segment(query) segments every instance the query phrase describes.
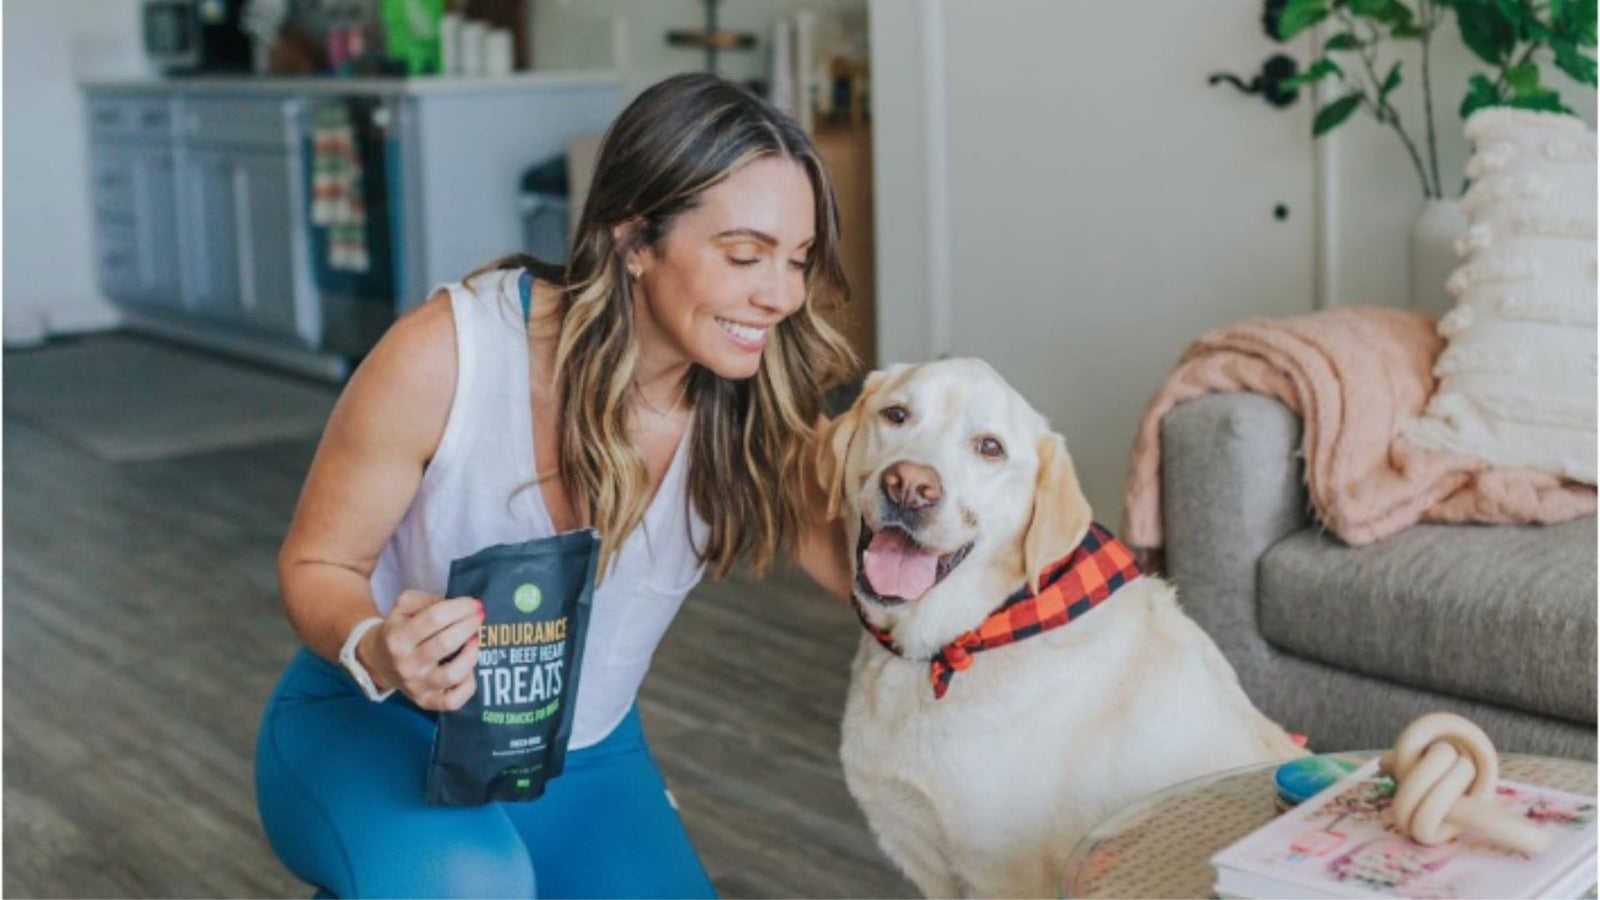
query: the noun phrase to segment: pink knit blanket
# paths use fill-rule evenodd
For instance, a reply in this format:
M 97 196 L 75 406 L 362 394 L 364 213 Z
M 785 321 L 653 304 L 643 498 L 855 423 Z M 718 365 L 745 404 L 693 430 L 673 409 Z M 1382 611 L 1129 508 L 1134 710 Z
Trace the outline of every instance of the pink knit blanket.
M 1400 310 L 1374 307 L 1346 307 L 1293 318 L 1246 320 L 1210 331 L 1191 344 L 1145 411 L 1133 450 L 1125 495 L 1127 519 L 1122 537 L 1131 546 L 1155 549 L 1163 544 L 1160 489 L 1160 422 L 1174 405 L 1213 391 L 1247 391 L 1273 396 L 1302 418 L 1305 474 L 1311 501 L 1320 522 L 1349 545 L 1367 544 L 1419 522 L 1548 523 L 1595 513 L 1596 488 L 1537 471 L 1494 466 L 1480 459 L 1415 447 L 1399 433 L 1401 422 L 1420 415 L 1436 385 L 1431 371 L 1443 344 L 1430 317 Z

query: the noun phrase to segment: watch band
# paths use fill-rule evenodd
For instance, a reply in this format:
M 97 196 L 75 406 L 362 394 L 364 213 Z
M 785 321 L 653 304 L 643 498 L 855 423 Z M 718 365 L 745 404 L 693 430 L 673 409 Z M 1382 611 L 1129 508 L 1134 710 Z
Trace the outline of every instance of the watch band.
M 374 616 L 358 623 L 348 635 L 339 653 L 339 661 L 369 700 L 380 703 L 394 693 L 395 689 L 379 690 L 368 672 L 358 659 L 356 649 L 360 641 L 367 631 L 383 622 L 383 618 Z

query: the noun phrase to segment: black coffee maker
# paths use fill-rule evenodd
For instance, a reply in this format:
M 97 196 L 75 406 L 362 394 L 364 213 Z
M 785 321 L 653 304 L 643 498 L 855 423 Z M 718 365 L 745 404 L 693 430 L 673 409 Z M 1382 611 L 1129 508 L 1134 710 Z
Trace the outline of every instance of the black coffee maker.
M 234 72 L 249 72 L 253 70 L 251 37 L 242 29 L 241 19 L 245 0 L 143 0 L 142 22 L 144 46 L 147 54 L 167 74 Z

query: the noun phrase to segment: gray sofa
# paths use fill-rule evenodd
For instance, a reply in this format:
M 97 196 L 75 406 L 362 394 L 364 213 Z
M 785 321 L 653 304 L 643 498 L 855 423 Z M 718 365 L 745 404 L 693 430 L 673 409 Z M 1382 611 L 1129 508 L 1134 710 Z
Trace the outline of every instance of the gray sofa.
M 1212 636 L 1232 662 L 1246 691 L 1265 712 L 1291 730 L 1307 734 L 1314 750 L 1387 746 L 1412 718 L 1436 710 L 1457 712 L 1482 725 L 1500 749 L 1593 759 L 1596 751 L 1596 522 L 1593 516 L 1549 526 L 1418 525 L 1367 546 L 1352 548 L 1322 530 L 1310 514 L 1299 454 L 1301 421 L 1281 403 L 1263 395 L 1219 392 L 1180 404 L 1164 417 L 1161 430 L 1164 566 L 1186 611 Z

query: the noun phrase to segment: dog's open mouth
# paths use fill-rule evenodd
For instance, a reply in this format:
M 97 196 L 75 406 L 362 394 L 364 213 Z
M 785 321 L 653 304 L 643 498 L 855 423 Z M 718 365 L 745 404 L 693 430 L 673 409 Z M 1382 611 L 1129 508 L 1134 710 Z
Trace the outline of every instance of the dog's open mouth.
M 894 605 L 919 599 L 943 579 L 963 561 L 972 547 L 970 543 L 951 553 L 937 554 L 922 547 L 899 525 L 889 525 L 874 532 L 862 518 L 857 550 L 857 569 L 856 588 L 864 597 L 885 605 Z

